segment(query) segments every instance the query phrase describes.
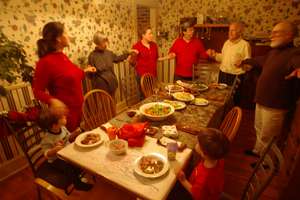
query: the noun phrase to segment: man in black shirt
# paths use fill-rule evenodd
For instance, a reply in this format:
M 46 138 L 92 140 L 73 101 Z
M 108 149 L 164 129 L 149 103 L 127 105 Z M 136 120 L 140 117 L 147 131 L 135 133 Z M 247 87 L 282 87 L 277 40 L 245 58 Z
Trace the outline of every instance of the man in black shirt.
M 255 102 L 256 102 L 255 119 L 255 127 L 257 139 L 253 150 L 245 150 L 246 154 L 258 157 L 266 146 L 274 136 L 279 136 L 282 130 L 285 117 L 287 112 L 293 108 L 300 95 L 300 79 L 299 81 L 300 74 L 299 70 L 300 66 L 300 48 L 295 47 L 293 44 L 293 39 L 298 35 L 297 27 L 291 23 L 286 21 L 284 21 L 277 24 L 273 29 L 270 37 L 271 41 L 270 45 L 273 49 L 265 56 L 259 57 L 251 59 L 247 59 L 242 62 L 242 66 L 248 71 L 253 68 L 253 69 L 261 71 L 256 87 Z

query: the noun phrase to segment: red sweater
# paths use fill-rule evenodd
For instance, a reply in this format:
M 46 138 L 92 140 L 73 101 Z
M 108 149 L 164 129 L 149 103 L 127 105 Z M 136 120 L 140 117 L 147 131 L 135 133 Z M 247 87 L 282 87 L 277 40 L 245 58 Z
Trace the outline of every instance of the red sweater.
M 224 161 L 223 159 L 218 161 L 217 165 L 213 168 L 206 168 L 203 164 L 203 162 L 202 162 L 196 166 L 191 175 L 189 180 L 192 185 L 192 195 L 194 200 L 219 200 L 220 196 L 223 191 L 224 183 Z
M 84 77 L 84 72 L 69 60 L 65 54 L 61 52 L 54 52 L 56 53 L 51 53 L 43 57 L 37 62 L 33 84 L 33 91 L 36 98 L 44 102 L 49 104 L 49 100 L 54 97 L 60 100 L 66 104 L 70 109 L 73 107 L 81 107 L 83 102 L 82 85 L 82 81 Z M 49 95 L 46 91 L 46 88 L 49 92 Z
M 193 71 L 193 65 L 197 62 L 200 57 L 205 59 L 209 58 L 201 41 L 195 38 L 194 37 L 191 41 L 187 42 L 182 38 L 177 38 L 179 39 L 176 39 L 169 51 L 170 54 L 171 52 L 176 54 L 176 65 L 175 74 L 184 77 L 192 77 Z
M 158 49 L 156 43 L 152 42 L 150 42 L 150 48 L 147 48 L 147 47 L 143 45 L 141 41 L 138 41 L 133 47 L 133 49 L 135 49 L 139 51 L 139 55 L 138 53 L 137 58 L 136 70 L 138 75 L 141 76 L 146 73 L 150 73 L 156 77 L 157 71 L 157 65 L 158 53 Z

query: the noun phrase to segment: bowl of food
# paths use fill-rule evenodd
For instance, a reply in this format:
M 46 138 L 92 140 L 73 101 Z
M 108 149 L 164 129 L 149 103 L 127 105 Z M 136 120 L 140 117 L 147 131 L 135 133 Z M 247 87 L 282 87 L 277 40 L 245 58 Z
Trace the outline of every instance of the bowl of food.
M 126 153 L 128 146 L 128 142 L 126 140 L 120 139 L 117 139 L 110 141 L 109 146 L 110 151 L 115 154 L 118 155 L 126 154 Z
M 161 121 L 165 119 L 174 113 L 175 110 L 173 106 L 167 103 L 159 102 L 153 102 L 151 103 L 147 103 L 142 105 L 139 109 L 140 113 L 141 113 L 147 118 L 153 121 Z
M 135 162 L 135 166 L 134 171 L 139 175 L 146 178 L 157 178 L 165 174 L 169 169 L 169 164 L 167 158 L 162 155 L 158 153 L 149 153 L 138 158 Z
M 102 143 L 103 141 L 100 133 L 94 132 L 96 133 L 90 132 L 86 132 L 77 136 L 75 140 L 75 144 L 81 147 L 94 147 Z

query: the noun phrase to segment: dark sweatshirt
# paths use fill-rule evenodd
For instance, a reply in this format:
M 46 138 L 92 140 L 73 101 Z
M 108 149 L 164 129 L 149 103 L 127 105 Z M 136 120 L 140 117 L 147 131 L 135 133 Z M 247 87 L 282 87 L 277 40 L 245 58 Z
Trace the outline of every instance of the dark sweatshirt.
M 118 82 L 115 74 L 113 70 L 113 63 L 117 63 L 122 61 L 126 59 L 127 58 L 129 54 L 128 53 L 118 56 L 111 51 L 105 49 L 105 50 L 96 49 L 89 55 L 88 60 L 89 65 L 91 65 L 97 68 L 97 72 L 95 74 L 91 74 L 89 78 L 92 78 L 92 82 L 93 88 L 102 89 L 113 95 L 115 91 L 118 86 Z
M 291 43 L 283 47 L 273 49 L 265 56 L 245 60 L 242 64 L 249 64 L 255 67 L 256 69 L 260 67 L 261 73 L 258 79 L 256 87 L 255 102 L 261 105 L 272 108 L 281 109 L 289 109 L 293 106 L 300 95 L 300 80 L 297 78 L 293 78 L 289 80 L 285 80 L 285 76 L 289 75 L 295 68 L 300 68 L 300 48 L 296 48 Z

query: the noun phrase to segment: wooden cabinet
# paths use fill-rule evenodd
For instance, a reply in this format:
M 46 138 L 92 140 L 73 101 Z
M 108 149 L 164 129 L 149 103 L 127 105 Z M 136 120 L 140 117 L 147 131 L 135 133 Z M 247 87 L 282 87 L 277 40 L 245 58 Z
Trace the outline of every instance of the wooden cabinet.
M 197 38 L 200 38 L 203 42 L 206 49 L 214 49 L 218 52 L 221 52 L 222 47 L 224 43 L 228 38 L 228 34 L 229 26 L 228 24 L 198 24 L 194 26 L 195 30 L 195 34 Z

